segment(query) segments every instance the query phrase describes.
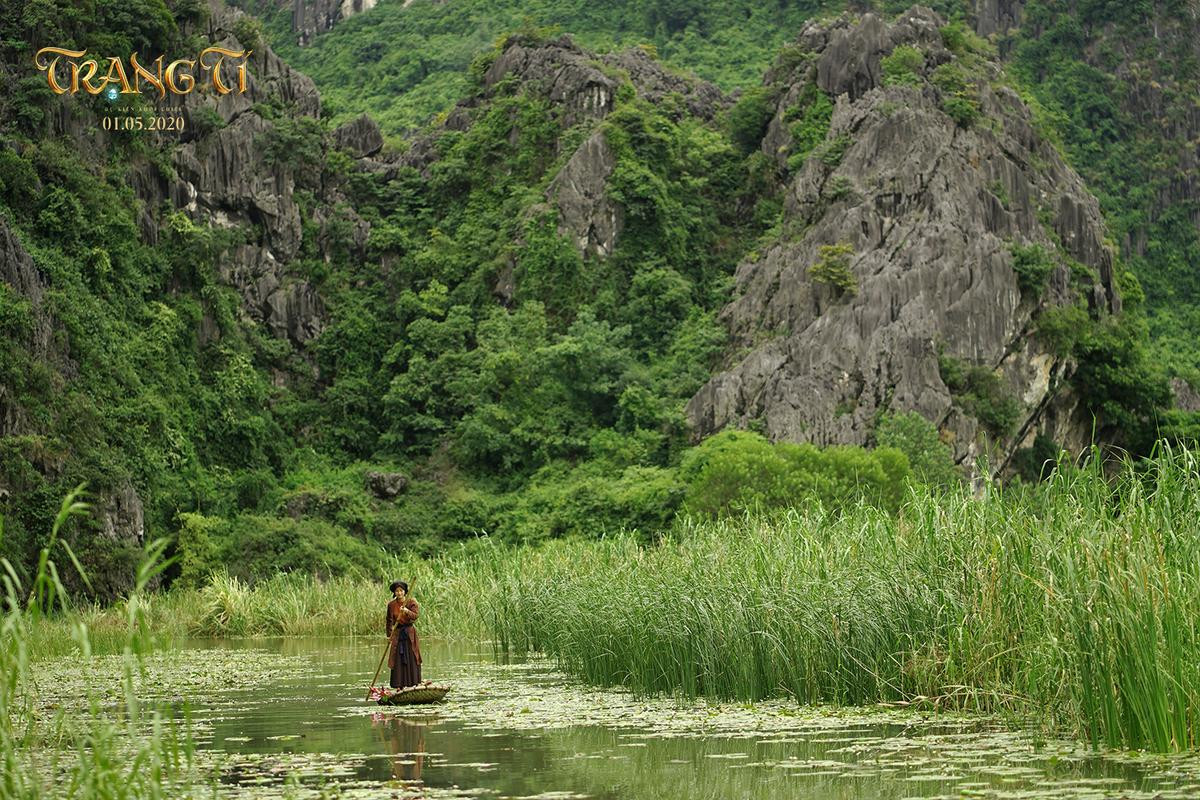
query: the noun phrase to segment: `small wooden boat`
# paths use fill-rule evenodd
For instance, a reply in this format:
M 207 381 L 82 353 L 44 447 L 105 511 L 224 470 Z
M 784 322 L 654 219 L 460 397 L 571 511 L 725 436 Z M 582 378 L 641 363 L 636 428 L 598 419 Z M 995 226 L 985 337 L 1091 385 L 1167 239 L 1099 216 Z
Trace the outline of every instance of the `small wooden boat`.
M 426 683 L 418 685 L 396 689 L 381 687 L 373 687 L 368 699 L 373 699 L 380 705 L 393 705 L 426 704 L 441 702 L 450 690 L 449 686 Z

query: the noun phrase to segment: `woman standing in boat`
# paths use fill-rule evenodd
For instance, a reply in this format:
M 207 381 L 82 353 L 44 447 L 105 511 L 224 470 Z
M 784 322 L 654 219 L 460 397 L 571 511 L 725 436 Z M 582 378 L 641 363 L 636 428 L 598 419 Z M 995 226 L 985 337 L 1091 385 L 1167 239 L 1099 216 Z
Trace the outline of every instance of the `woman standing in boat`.
M 386 632 L 391 643 L 388 662 L 391 671 L 390 685 L 393 689 L 419 685 L 421 681 L 421 657 L 417 633 L 412 623 L 419 616 L 419 607 L 415 600 L 408 596 L 408 584 L 402 581 L 394 581 L 390 587 L 394 597 L 387 605 Z

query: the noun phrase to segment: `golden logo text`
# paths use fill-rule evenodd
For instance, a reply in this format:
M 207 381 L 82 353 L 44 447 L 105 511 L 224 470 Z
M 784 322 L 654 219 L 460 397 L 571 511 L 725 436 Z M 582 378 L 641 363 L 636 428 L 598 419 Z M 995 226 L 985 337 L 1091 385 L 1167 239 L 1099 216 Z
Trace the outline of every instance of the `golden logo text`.
M 106 91 L 111 97 L 115 88 L 121 95 L 141 93 L 143 81 L 162 98 L 169 92 L 176 95 L 187 95 L 197 88 L 203 92 L 210 83 L 213 90 L 220 96 L 232 92 L 245 93 L 247 85 L 247 59 L 252 51 L 236 51 L 213 46 L 202 50 L 195 60 L 179 59 L 165 65 L 163 55 L 145 65 L 140 62 L 136 53 L 129 55 L 128 64 L 120 57 L 86 58 L 87 52 L 54 47 L 41 48 L 34 57 L 35 66 L 45 73 L 50 89 L 57 94 L 76 93 L 81 89 L 94 96 Z M 227 58 L 234 73 L 234 86 L 227 84 L 228 75 L 221 74 Z M 100 59 L 108 62 L 107 71 L 100 78 Z

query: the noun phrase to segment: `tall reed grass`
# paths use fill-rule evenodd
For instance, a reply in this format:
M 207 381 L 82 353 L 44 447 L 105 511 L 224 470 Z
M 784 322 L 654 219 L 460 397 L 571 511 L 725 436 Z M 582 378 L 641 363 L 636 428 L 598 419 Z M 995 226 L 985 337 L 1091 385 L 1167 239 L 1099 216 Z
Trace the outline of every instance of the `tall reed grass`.
M 134 590 L 125 602 L 123 648 L 125 699 L 120 714 L 103 713 L 95 697 L 79 697 L 75 706 L 61 708 L 48 720 L 38 692 L 35 630 L 63 630 L 68 604 L 53 555 L 61 548 L 78 569 L 80 565 L 58 533 L 70 518 L 86 510 L 78 489 L 65 499 L 40 556 L 31 587 L 23 586 L 10 562 L 0 559 L 4 609 L 0 622 L 0 781 L 0 797 L 27 800 L 46 798 L 166 798 L 182 787 L 205 783 L 193 760 L 194 744 L 187 728 L 157 710 L 144 708 L 133 693 L 133 677 L 146 646 L 148 627 L 140 602 L 150 581 L 164 566 L 165 539 L 150 543 L 140 564 Z M 92 647 L 88 629 L 79 618 L 70 618 L 70 636 L 83 670 Z M 59 615 L 56 622 L 48 622 L 48 615 Z
M 340 577 L 324 579 L 294 573 L 280 574 L 251 586 L 223 573 L 213 575 L 205 586 L 194 592 L 166 595 L 163 615 L 189 634 L 219 636 L 302 635 L 384 635 L 386 605 L 391 596 L 388 586 L 392 578 L 406 581 L 421 610 L 417 624 L 422 634 L 446 638 L 486 636 L 480 587 L 489 585 L 497 550 L 484 539 L 471 546 L 454 546 L 436 559 L 404 558 L 381 554 L 379 577 Z
M 146 637 L 339 634 L 382 635 L 387 578 L 406 579 L 423 608 L 417 625 L 423 636 L 491 638 L 502 651 L 544 651 L 570 672 L 599 685 L 628 685 L 636 690 L 752 700 L 781 694 L 806 702 L 857 704 L 884 701 L 918 702 L 944 708 L 1003 712 L 1108 746 L 1173 751 L 1200 747 L 1196 724 L 1200 708 L 1200 470 L 1196 453 L 1165 449 L 1154 458 L 1107 477 L 1100 466 L 1061 470 L 1049 483 L 973 496 L 963 489 L 939 495 L 914 489 L 896 516 L 868 506 L 795 509 L 781 515 L 679 523 L 651 546 L 635 535 L 547 542 L 536 547 L 509 546 L 484 538 L 450 548 L 436 559 L 385 558 L 376 577 L 324 579 L 284 574 L 251 586 L 218 574 L 199 590 L 138 595 L 136 606 Z M 63 647 L 62 622 L 49 623 L 25 614 L 20 642 L 38 654 Z M 116 643 L 129 610 L 120 607 L 65 616 Z
M 974 497 L 963 491 L 941 495 L 914 491 L 896 517 L 868 507 L 798 509 L 781 516 L 681 524 L 660 546 L 644 547 L 628 536 L 512 553 L 494 604 L 509 610 L 493 616 L 495 635 L 507 648 L 548 652 L 568 670 L 593 683 L 746 700 L 786 694 L 806 702 L 862 703 L 915 700 L 949 708 L 1009 712 L 1108 746 L 1171 751 L 1198 747 L 1200 700 L 1200 475 L 1195 453 L 1166 450 L 1136 470 L 1129 464 L 1118 480 L 1106 479 L 1099 466 L 1063 472 L 1046 485 Z
M 497 574 L 512 560 L 511 550 L 485 537 L 449 547 L 437 558 L 404 557 L 381 552 L 376 574 L 321 578 L 301 573 L 281 573 L 251 584 L 222 572 L 210 576 L 201 588 L 142 593 L 136 601 L 147 630 L 146 644 L 162 647 L 189 637 L 220 637 L 384 635 L 386 602 L 392 597 L 387 587 L 392 579 L 406 580 L 421 609 L 417 625 L 422 635 L 444 638 L 485 638 L 492 633 L 486 603 L 492 598 Z M 63 631 L 68 622 L 87 626 L 95 651 L 120 651 L 126 627 L 127 600 L 108 607 L 76 605 L 65 615 L 33 621 L 29 633 L 30 648 L 38 657 L 75 652 L 79 649 Z

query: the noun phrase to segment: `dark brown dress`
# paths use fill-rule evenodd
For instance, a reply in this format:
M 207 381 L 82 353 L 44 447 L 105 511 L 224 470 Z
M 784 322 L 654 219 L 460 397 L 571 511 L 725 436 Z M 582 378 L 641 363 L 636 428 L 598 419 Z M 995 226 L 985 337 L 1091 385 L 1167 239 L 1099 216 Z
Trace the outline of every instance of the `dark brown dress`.
M 396 599 L 390 601 L 387 608 L 386 632 L 391 640 L 388 663 L 391 670 L 390 683 L 391 688 L 403 688 L 421 683 L 421 657 L 417 633 L 412 623 L 419 616 L 419 607 L 415 600 L 408 598 L 402 602 Z

